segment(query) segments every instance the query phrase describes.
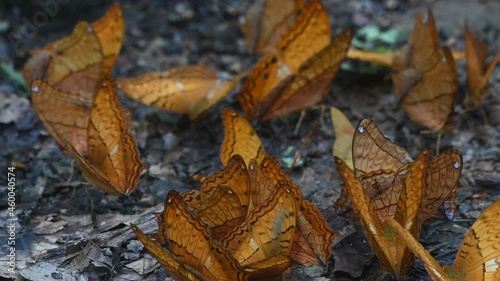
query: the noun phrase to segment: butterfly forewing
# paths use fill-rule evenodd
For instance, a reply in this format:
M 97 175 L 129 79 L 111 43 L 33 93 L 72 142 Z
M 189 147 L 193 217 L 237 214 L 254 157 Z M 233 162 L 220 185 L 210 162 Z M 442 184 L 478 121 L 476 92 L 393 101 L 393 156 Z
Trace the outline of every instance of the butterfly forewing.
M 144 74 L 137 77 L 129 78 L 122 78 L 117 81 L 118 87 L 128 96 L 147 105 L 154 106 L 158 108 L 188 115 L 191 119 L 195 119 L 213 105 L 232 91 L 236 86 L 239 81 L 240 77 L 226 78 L 220 77 L 217 72 L 202 65 L 190 66 L 173 68 L 162 72 L 153 72 Z
M 247 277 L 238 263 L 225 248 L 212 239 L 209 228 L 184 202 L 181 196 L 176 191 L 171 191 L 167 197 L 163 214 L 164 222 L 163 230 L 165 231 L 164 235 L 167 239 L 170 250 L 180 261 L 188 265 L 199 272 L 210 280 L 246 280 Z
M 406 150 L 401 147 L 384 136 L 373 121 L 369 119 L 364 119 L 359 122 L 354 134 L 352 150 L 355 173 L 357 177 L 372 172 L 380 170 L 397 171 L 403 167 L 405 163 L 412 162 L 413 160 Z
M 257 1 L 249 7 L 244 20 L 240 27 L 248 46 L 253 50 L 258 53 L 270 55 L 277 55 L 276 46 L 278 41 L 282 34 L 292 26 L 296 19 L 299 12 L 303 5 L 303 0 L 282 1 L 280 0 L 269 0 L 262 2 Z
M 286 182 L 274 189 L 268 198 L 260 205 L 254 208 L 250 213 L 245 223 L 236 229 L 223 239 L 222 243 L 232 254 L 239 262 L 242 267 L 250 269 L 261 276 L 280 276 L 289 266 L 288 262 L 283 263 L 289 256 L 294 235 L 296 219 L 296 210 L 293 197 L 288 188 Z
M 394 91 L 396 96 L 401 99 L 402 105 L 407 112 L 409 118 L 415 122 L 436 132 L 443 131 L 448 120 L 453 111 L 457 93 L 457 80 L 454 60 L 450 50 L 446 47 L 440 50 L 436 26 L 432 13 L 429 9 L 426 20 L 421 14 L 417 13 L 415 27 L 409 39 L 409 43 L 401 49 L 395 58 L 393 65 L 392 79 L 394 84 Z
M 471 227 L 464 239 L 457 253 L 454 264 L 453 269 L 461 273 L 465 280 L 483 280 L 487 281 L 500 280 L 500 202 L 498 199 L 489 207 L 482 214 Z
M 500 50 L 496 52 L 495 56 L 488 66 L 486 65 L 486 61 L 488 50 L 488 46 L 480 40 L 478 36 L 470 31 L 466 25 L 465 27 L 465 36 L 467 71 L 467 83 L 469 95 L 467 102 L 470 107 L 477 107 L 481 103 L 487 84 L 488 80 L 500 57 Z
M 175 280 L 186 281 L 206 281 L 211 280 L 205 277 L 200 273 L 183 263 L 175 256 L 162 246 L 156 241 L 152 240 L 145 234 L 135 225 L 131 225 L 132 229 L 139 240 L 143 243 L 146 248 Z
M 128 129 L 127 119 L 118 99 L 116 88 L 113 78 L 109 77 L 103 81 L 101 89 L 97 93 L 92 107 L 90 113 L 88 149 L 87 159 L 100 174 L 104 175 L 111 185 L 117 189 L 117 192 L 128 194 L 134 190 L 142 171 L 146 167 L 140 159 L 138 148 L 134 137 Z
M 344 59 L 350 46 L 351 38 L 351 30 L 344 30 L 333 42 L 313 55 L 299 67 L 298 72 L 290 82 L 286 86 L 265 113 L 259 120 L 267 120 L 275 117 L 279 117 L 299 110 L 310 105 L 312 105 L 320 101 L 328 94 L 331 87 L 331 83 L 340 68 L 341 63 Z
M 86 101 L 82 100 L 80 95 L 64 91 L 52 86 L 44 80 L 34 80 L 31 86 L 31 96 L 34 109 L 48 131 L 51 135 L 63 148 L 67 148 L 65 143 L 69 142 L 79 154 L 87 154 L 87 131 L 89 120 L 90 109 L 86 105 Z
M 86 22 L 79 22 L 71 35 L 58 41 L 54 42 L 51 46 L 51 59 L 47 67 L 44 79 L 53 85 L 65 90 L 80 94 L 86 100 L 88 105 L 92 104 L 92 99 L 100 85 L 101 81 L 104 77 L 103 68 L 103 56 L 101 46 L 97 37 L 91 25 Z
M 328 18 L 328 14 L 322 4 L 317 0 L 311 0 L 306 3 L 299 17 L 292 27 L 285 33 L 281 37 L 277 47 L 280 59 L 285 62 L 294 73 L 298 75 L 300 67 L 316 54 L 331 43 L 331 30 Z
M 294 197 L 297 211 L 296 226 L 294 241 L 291 252 L 290 258 L 297 263 L 308 266 L 313 265 L 326 265 L 332 254 L 332 249 L 334 238 L 339 234 L 330 228 L 318 209 L 314 205 L 308 201 L 303 199 L 302 193 L 299 186 L 288 177 L 279 166 L 278 162 L 273 156 L 267 155 L 264 159 L 261 165 L 261 170 L 265 177 L 269 179 L 273 186 L 278 186 L 280 182 L 287 182 Z
M 100 43 L 102 50 L 102 54 L 104 58 L 103 67 L 103 73 L 105 76 L 110 74 L 111 71 L 114 66 L 121 49 L 124 37 L 125 24 L 123 16 L 123 12 L 120 4 L 118 3 L 113 4 L 102 18 L 92 24 L 94 30 Z
M 243 117 L 231 110 L 224 110 L 222 113 L 222 118 L 224 125 L 224 139 L 223 139 L 220 157 L 223 164 L 226 164 L 232 156 L 237 154 L 241 156 L 248 165 L 250 159 L 255 159 L 260 165 L 266 154 L 265 150 L 259 137 L 249 122 Z
M 462 170 L 462 156 L 460 151 L 452 149 L 444 152 L 431 160 L 426 173 L 426 193 L 424 203 L 422 207 L 422 221 L 425 221 L 435 215 L 444 215 L 450 219 L 452 219 L 455 211 L 453 208 L 456 190 L 459 185 L 458 181 Z M 444 213 L 440 214 L 440 210 L 444 209 Z

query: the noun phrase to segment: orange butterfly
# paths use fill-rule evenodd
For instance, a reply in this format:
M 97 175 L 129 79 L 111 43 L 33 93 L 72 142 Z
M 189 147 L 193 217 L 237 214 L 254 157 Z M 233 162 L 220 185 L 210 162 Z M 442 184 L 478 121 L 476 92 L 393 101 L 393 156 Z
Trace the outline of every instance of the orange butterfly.
M 289 113 L 300 110 L 318 102 L 329 93 L 331 81 L 335 76 L 349 48 L 352 36 L 350 30 L 345 30 L 331 42 L 331 32 L 327 13 L 319 1 L 311 0 L 306 3 L 299 18 L 295 23 L 280 39 L 277 48 L 278 56 L 264 56 L 256 65 L 247 79 L 241 91 L 236 97 L 245 111 L 245 115 L 250 119 L 258 119 L 262 121 L 283 116 Z
M 238 280 L 248 280 L 248 276 L 238 262 L 225 247 L 211 237 L 210 228 L 200 217 L 193 212 L 176 191 L 170 191 L 166 199 L 163 213 L 157 215 L 159 229 L 157 233 L 151 235 L 155 240 L 151 239 L 147 236 L 135 225 L 131 225 L 137 237 L 144 245 L 156 258 L 160 263 L 172 276 L 176 280 L 225 280 L 229 281 Z
M 416 14 L 416 24 L 407 44 L 398 53 L 394 59 L 392 66 L 392 77 L 395 95 L 401 99 L 402 105 L 411 120 L 436 132 L 441 132 L 445 130 L 445 126 L 454 109 L 457 93 L 457 80 L 454 59 L 449 48 L 439 49 L 439 40 L 433 13 L 429 10 L 425 20 L 420 12 Z
M 257 206 L 267 199 L 271 193 L 280 182 L 287 182 L 294 197 L 297 211 L 297 227 L 290 257 L 294 262 L 308 266 L 313 265 L 326 265 L 332 254 L 333 239 L 339 234 L 330 228 L 318 209 L 308 201 L 304 200 L 299 186 L 294 183 L 282 170 L 274 157 L 267 155 L 257 134 L 247 120 L 233 111 L 225 110 L 222 114 L 225 131 L 220 160 L 224 163 L 234 155 L 242 155 L 244 161 L 248 164 L 250 181 L 250 206 Z
M 117 80 L 118 87 L 128 96 L 145 104 L 154 106 L 158 108 L 188 115 L 192 119 L 196 119 L 209 108 L 230 93 L 239 83 L 241 75 L 230 78 L 221 76 L 215 71 L 204 66 L 198 65 L 196 66 L 190 66 L 173 68 L 163 72 L 159 72 L 147 73 L 134 78 L 123 78 Z
M 51 134 L 77 161 L 84 176 L 100 188 L 112 194 L 130 194 L 134 189 L 143 169 L 148 167 L 141 162 L 135 139 L 129 131 L 126 118 L 117 96 L 116 87 L 112 77 L 106 77 L 103 82 L 95 97 L 91 108 L 87 112 L 85 107 L 77 103 L 73 103 L 76 99 L 74 94 L 62 91 L 41 80 L 34 80 L 31 88 L 34 107 L 46 127 Z M 74 109 L 76 114 L 64 114 Z M 58 110 L 54 110 L 53 106 L 58 106 Z
M 232 110 L 224 110 L 221 115 L 224 125 L 224 137 L 220 155 L 222 164 L 226 165 L 228 160 L 234 155 L 241 155 L 248 165 L 250 159 L 255 159 L 260 164 L 266 155 L 266 152 L 260 139 L 256 132 L 248 121 Z
M 369 119 L 362 119 L 358 125 L 353 136 L 352 154 L 355 174 L 357 178 L 361 183 L 365 191 L 372 201 L 377 210 L 384 209 L 390 216 L 396 211 L 398 199 L 408 173 L 408 166 L 413 160 L 406 150 L 391 141 L 382 134 L 374 122 Z M 424 199 L 424 206 L 422 218 L 424 222 L 435 216 L 440 217 L 444 215 L 450 219 L 454 217 L 456 189 L 459 185 L 458 180 L 460 176 L 462 167 L 462 156 L 458 150 L 448 150 L 431 160 L 425 173 L 427 182 Z M 343 189 L 341 196 L 337 202 L 337 207 L 344 210 L 348 208 L 347 190 Z
M 488 50 L 488 46 L 480 41 L 479 37 L 470 31 L 466 25 L 465 27 L 466 58 L 467 62 L 468 89 L 469 93 L 468 104 L 472 107 L 476 107 L 480 104 L 486 88 L 487 82 L 500 58 L 500 50 L 496 52 L 496 53 L 489 65 L 486 65 L 486 59 Z
M 338 109 L 332 106 L 330 109 L 330 113 L 332 122 L 334 129 L 335 135 L 335 139 L 334 144 L 332 149 L 333 153 L 333 156 L 336 156 L 343 160 L 350 167 L 348 168 L 354 169 L 353 165 L 352 150 L 352 141 L 354 134 L 355 129 L 351 123 L 343 113 Z
M 250 199 L 250 178 L 244 161 L 242 157 L 238 155 L 234 155 L 227 163 L 225 168 L 209 177 L 204 180 L 199 190 L 190 191 L 183 194 L 183 199 L 186 203 L 211 229 L 212 236 L 215 240 L 219 241 L 236 227 L 244 222 L 247 216 L 249 209 L 252 209 Z
M 81 95 L 59 90 L 43 80 L 34 80 L 31 86 L 31 96 L 33 108 L 50 134 L 57 142 L 60 146 L 65 147 L 67 143 L 77 152 L 81 154 L 87 153 L 88 127 L 89 122 L 90 110 L 85 99 L 82 99 Z
M 285 181 L 274 189 L 266 200 L 257 206 L 249 213 L 245 223 L 239 226 L 225 237 L 221 242 L 224 246 L 236 259 L 245 270 L 251 274 L 253 280 L 266 279 L 279 277 L 289 268 L 290 258 L 289 258 L 294 236 L 296 221 L 296 210 L 292 195 Z
M 77 24 L 71 35 L 47 45 L 41 50 L 33 51 L 33 55 L 24 66 L 23 74 L 28 84 L 37 79 L 44 79 L 50 84 L 66 91 L 81 95 L 87 106 L 91 105 L 93 97 L 100 86 L 102 79 L 109 74 L 120 51 L 124 35 L 124 20 L 120 4 L 114 4 L 101 19 L 92 24 L 82 21 Z
M 389 217 L 386 218 L 386 222 L 411 251 L 421 260 L 425 263 L 425 267 L 433 280 L 440 281 L 480 280 L 489 281 L 493 281 L 500 280 L 500 201 L 497 200 L 487 208 L 471 227 L 465 237 L 459 249 L 455 259 L 453 267 L 441 267 L 437 262 L 424 248 L 417 240 L 416 237 L 407 232 L 398 222 Z
M 249 7 L 243 21 L 240 26 L 242 32 L 249 47 L 257 53 L 272 55 L 277 55 L 276 46 L 281 35 L 293 25 L 304 3 L 303 0 L 284 1 L 276 0 L 268 0 L 263 2 L 257 1 Z
M 396 206 L 395 214 L 391 214 L 384 209 L 378 209 L 374 202 L 364 190 L 362 184 L 355 176 L 352 170 L 339 158 L 335 158 L 337 169 L 344 183 L 344 187 L 347 191 L 349 197 L 354 207 L 360 214 L 362 224 L 365 234 L 378 258 L 383 268 L 388 271 L 396 278 L 403 277 L 408 268 L 413 262 L 413 255 L 397 237 L 384 225 L 384 213 L 389 217 L 394 216 L 395 220 L 405 227 L 414 237 L 419 237 L 421 229 L 421 221 L 419 221 L 420 206 L 424 197 L 425 183 L 425 173 L 429 160 L 429 156 L 427 152 L 423 152 L 409 168 L 409 172 L 402 189 L 398 198 L 394 198 Z

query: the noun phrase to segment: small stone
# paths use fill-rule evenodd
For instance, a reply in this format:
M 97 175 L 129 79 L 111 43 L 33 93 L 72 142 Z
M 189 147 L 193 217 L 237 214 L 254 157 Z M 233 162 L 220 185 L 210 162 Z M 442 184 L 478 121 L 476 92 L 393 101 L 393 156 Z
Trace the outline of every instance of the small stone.
M 475 219 L 479 218 L 480 214 L 481 216 L 481 212 L 477 210 L 475 210 L 468 212 L 467 215 L 470 219 L 471 218 Z

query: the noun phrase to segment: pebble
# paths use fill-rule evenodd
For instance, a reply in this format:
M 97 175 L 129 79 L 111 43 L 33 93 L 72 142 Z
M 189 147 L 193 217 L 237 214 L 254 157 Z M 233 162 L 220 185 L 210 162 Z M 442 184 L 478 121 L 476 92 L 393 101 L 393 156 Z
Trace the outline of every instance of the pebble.
M 468 212 L 467 215 L 469 218 L 477 219 L 481 214 L 481 212 L 477 210 L 475 210 Z

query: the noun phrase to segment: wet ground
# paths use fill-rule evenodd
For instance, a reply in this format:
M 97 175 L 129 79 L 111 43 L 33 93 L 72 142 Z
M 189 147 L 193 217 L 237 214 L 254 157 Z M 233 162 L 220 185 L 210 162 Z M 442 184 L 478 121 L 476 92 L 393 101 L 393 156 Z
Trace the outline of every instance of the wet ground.
M 79 171 L 48 134 L 31 107 L 28 92 L 14 80 L 0 71 L 0 154 L 0 182 L 6 182 L 8 166 L 16 166 L 16 266 L 21 277 L 31 280 L 164 280 L 168 274 L 148 255 L 143 258 L 142 246 L 134 237 L 127 225 L 131 222 L 141 223 L 141 228 L 152 232 L 156 223 L 151 220 L 153 211 L 160 211 L 167 192 L 173 188 L 182 192 L 199 187 L 188 175 L 197 172 L 207 175 L 221 168 L 219 153 L 223 130 L 219 112 L 224 108 L 240 109 L 233 97 L 229 97 L 208 111 L 203 119 L 193 123 L 185 117 L 144 106 L 121 96 L 123 105 L 131 109 L 142 160 L 150 167 L 140 180 L 136 190 L 129 198 L 112 196 L 86 184 Z M 203 1 L 149 1 L 122 1 L 126 24 L 125 42 L 114 70 L 115 76 L 124 77 L 198 62 L 231 74 L 249 70 L 258 58 L 246 46 L 238 27 L 238 19 L 248 6 L 247 2 L 223 0 Z M 305 163 L 291 171 L 291 176 L 301 187 L 305 196 L 320 208 L 332 227 L 343 234 L 334 247 L 334 257 L 327 272 L 313 280 L 377 280 L 382 278 L 377 259 L 373 257 L 362 232 L 350 219 L 337 216 L 333 206 L 340 193 L 340 182 L 332 157 L 332 145 L 335 137 L 328 110 L 309 109 L 298 134 L 292 135 L 300 114 L 293 114 L 282 120 L 265 123 L 256 127 L 268 152 L 277 156 L 284 168 L 298 149 Z M 456 131 L 445 135 L 441 143 L 441 151 L 452 147 L 460 150 L 465 159 L 457 202 L 459 207 L 454 221 L 439 221 L 424 227 L 420 240 L 442 264 L 450 264 L 463 237 L 471 224 L 492 201 L 500 199 L 500 166 L 499 162 L 500 108 L 498 89 L 500 82 L 500 71 L 495 71 L 490 79 L 487 101 L 481 110 L 453 116 Z M 500 3 L 496 1 L 352 1 L 322 0 L 329 13 L 334 34 L 347 26 L 359 31 L 364 26 L 371 24 L 383 30 L 412 30 L 415 11 L 424 12 L 427 6 L 432 7 L 438 25 L 441 42 L 456 50 L 464 50 L 463 25 L 465 21 L 493 48 L 490 54 L 500 46 Z M 321 105 L 339 107 L 355 125 L 363 117 L 372 118 L 383 132 L 415 156 L 426 148 L 435 148 L 435 136 L 419 134 L 420 128 L 408 120 L 393 94 L 387 70 L 350 62 L 335 79 L 332 92 Z M 69 33 L 78 20 L 96 20 L 112 2 L 106 1 L 84 2 L 68 1 L 42 26 L 13 44 L 9 35 L 21 31 L 24 23 L 23 17 L 30 20 L 36 12 L 43 11 L 36 1 L 8 1 L 0 3 L 0 63 L 19 69 L 26 60 L 28 50 L 42 46 Z M 461 112 L 466 80 L 464 61 L 457 61 L 459 96 L 455 112 Z M 410 280 L 429 280 L 424 268 L 419 261 L 407 272 Z M 8 264 L 4 262 L 8 247 L 5 239 L 0 236 L 0 276 L 7 277 Z M 7 218 L 7 200 L 0 200 L 0 217 Z M 93 229 L 90 216 L 91 204 L 97 217 L 98 227 Z M 300 280 L 301 269 L 297 269 L 291 279 Z M 7 197 L 6 187 L 3 183 L 0 192 Z

